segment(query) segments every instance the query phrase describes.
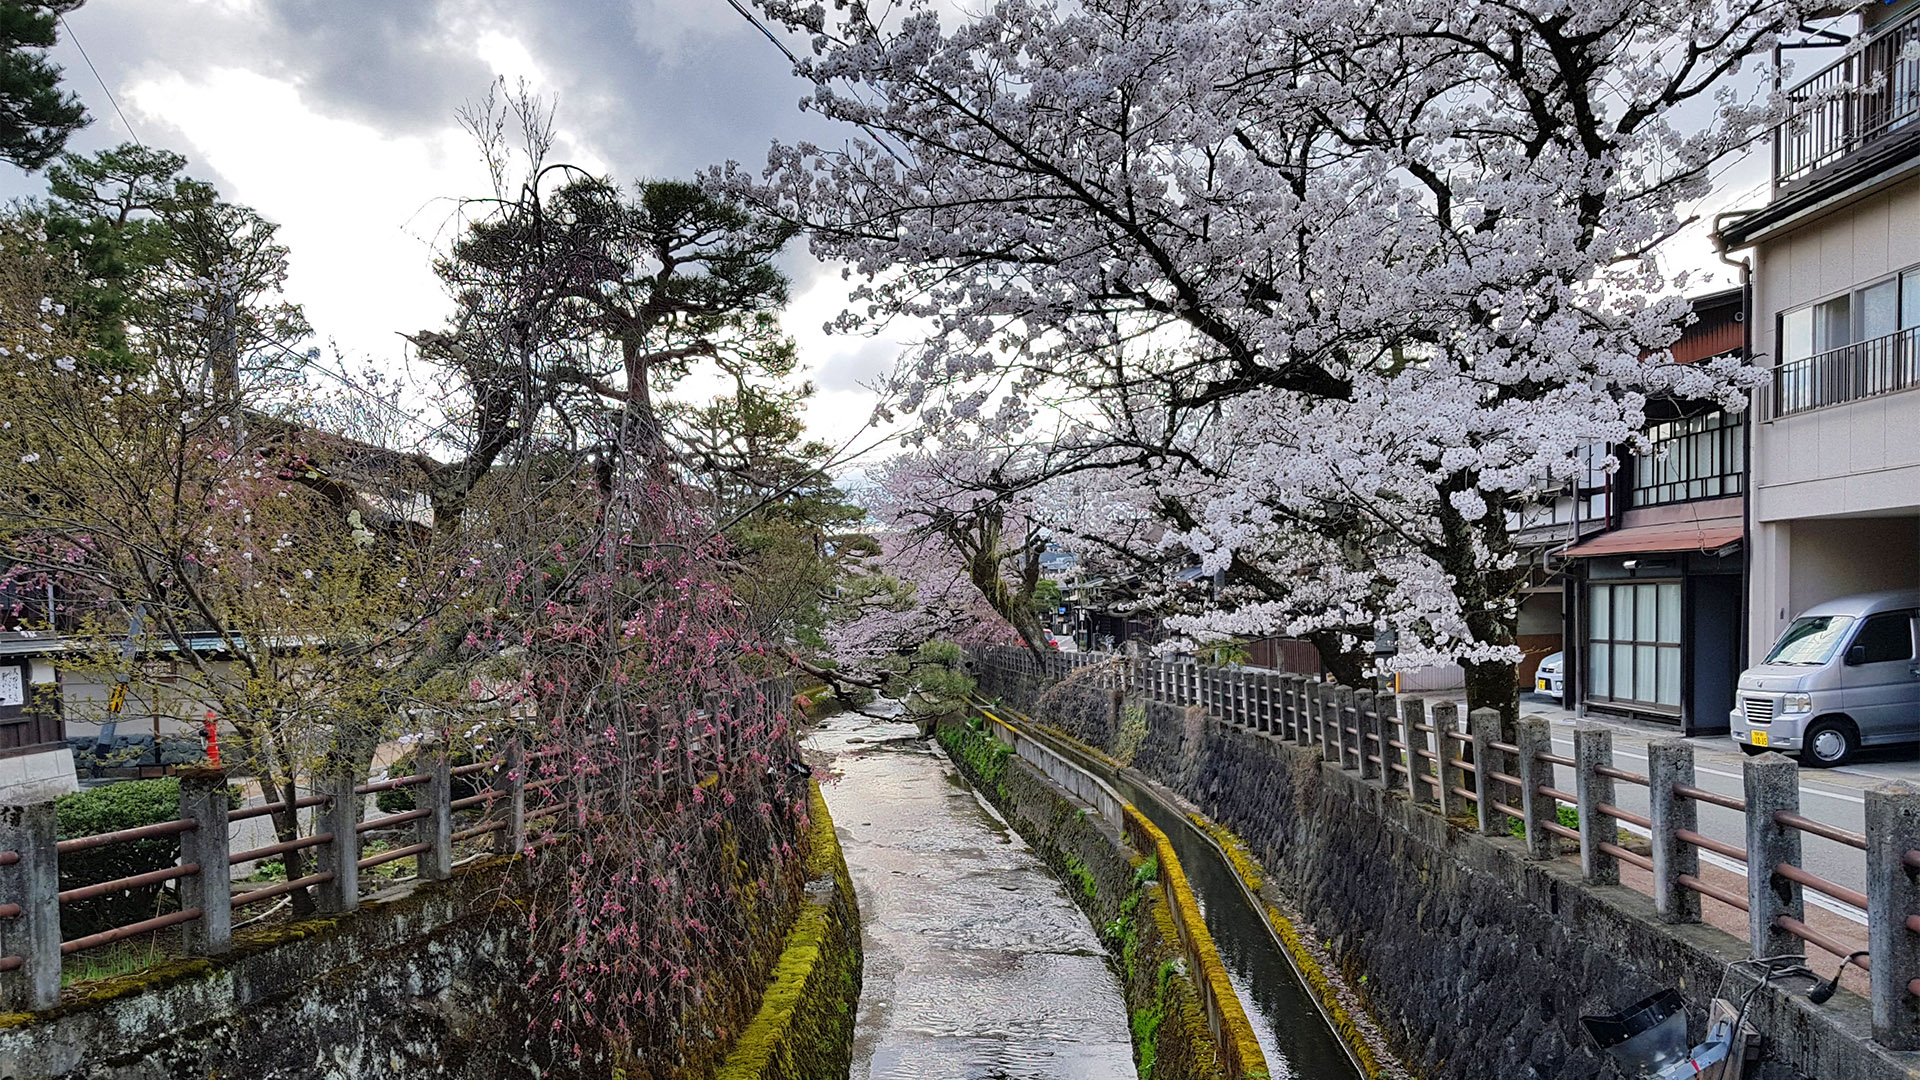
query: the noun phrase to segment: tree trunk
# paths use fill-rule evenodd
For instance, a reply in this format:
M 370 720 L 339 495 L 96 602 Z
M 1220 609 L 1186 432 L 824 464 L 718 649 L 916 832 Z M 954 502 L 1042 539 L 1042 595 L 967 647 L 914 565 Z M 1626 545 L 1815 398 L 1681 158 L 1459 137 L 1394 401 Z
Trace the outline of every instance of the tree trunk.
M 1343 638 L 1350 636 L 1338 630 L 1324 630 L 1308 633 L 1307 638 L 1316 648 L 1323 666 L 1331 677 L 1340 684 L 1357 688 L 1361 687 L 1365 676 L 1366 659 L 1357 641 L 1352 648 L 1343 648 Z
M 1501 712 L 1499 741 L 1511 743 L 1516 739 L 1519 708 L 1516 666 L 1512 661 L 1490 661 L 1465 665 L 1468 709 L 1492 708 Z

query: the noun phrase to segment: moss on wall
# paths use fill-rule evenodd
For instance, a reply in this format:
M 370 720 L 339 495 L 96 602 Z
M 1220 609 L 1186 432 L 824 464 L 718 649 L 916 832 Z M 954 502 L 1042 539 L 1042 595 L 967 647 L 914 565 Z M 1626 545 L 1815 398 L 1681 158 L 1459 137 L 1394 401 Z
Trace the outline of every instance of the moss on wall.
M 861 982 L 860 926 L 853 888 L 831 819 L 817 784 L 811 786 L 806 898 L 790 930 L 759 1009 L 716 1072 L 716 1080 L 844 1080 L 850 1069 L 853 1029 Z

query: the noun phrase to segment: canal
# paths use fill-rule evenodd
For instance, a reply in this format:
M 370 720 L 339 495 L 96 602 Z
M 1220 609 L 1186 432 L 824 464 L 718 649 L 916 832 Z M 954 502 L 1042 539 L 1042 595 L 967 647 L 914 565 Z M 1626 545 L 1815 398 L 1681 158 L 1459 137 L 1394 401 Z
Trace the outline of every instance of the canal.
M 1358 1080 L 1359 1074 L 1340 1039 L 1328 1025 L 1262 918 L 1251 906 L 1231 870 L 1214 848 L 1184 816 L 1123 776 L 1103 775 L 1119 794 L 1152 820 L 1167 835 L 1200 905 L 1204 921 L 1260 1041 L 1272 1077 L 1308 1080 Z
M 1122 989 L 1091 926 L 1042 861 L 974 793 L 913 724 L 843 713 L 828 719 L 807 739 L 810 752 L 831 774 L 821 786 L 842 842 L 863 919 L 864 978 L 856 1025 L 852 1078 L 863 1080 L 1104 1080 L 1136 1075 Z

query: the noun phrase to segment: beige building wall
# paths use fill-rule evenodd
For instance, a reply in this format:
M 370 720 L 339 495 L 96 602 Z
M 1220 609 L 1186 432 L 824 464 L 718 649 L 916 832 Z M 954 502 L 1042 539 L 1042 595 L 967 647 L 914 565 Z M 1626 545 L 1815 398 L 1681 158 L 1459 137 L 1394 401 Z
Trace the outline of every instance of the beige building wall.
M 1749 645 L 1757 659 L 1799 609 L 1835 596 L 1889 588 L 1920 588 L 1920 391 L 1911 389 L 1756 423 L 1753 428 Z M 1752 338 L 1757 364 L 1771 368 L 1778 355 L 1776 340 L 1779 313 L 1835 296 L 1920 263 L 1920 180 L 1908 179 L 1828 213 L 1756 246 Z

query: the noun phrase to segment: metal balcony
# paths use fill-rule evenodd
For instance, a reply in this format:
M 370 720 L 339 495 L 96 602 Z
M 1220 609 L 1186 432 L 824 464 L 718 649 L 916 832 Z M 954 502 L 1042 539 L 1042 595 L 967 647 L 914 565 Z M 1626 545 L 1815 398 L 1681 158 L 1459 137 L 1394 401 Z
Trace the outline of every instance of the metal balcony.
M 1777 367 L 1773 372 L 1771 417 L 1779 417 L 1920 386 L 1920 328 L 1912 328 L 1834 349 Z
M 1773 141 L 1773 180 L 1776 191 L 1808 180 L 1821 170 L 1872 144 L 1898 134 L 1920 131 L 1920 8 L 1875 29 L 1858 49 L 1794 87 L 1788 94 L 1796 104 L 1795 116 L 1775 130 Z

